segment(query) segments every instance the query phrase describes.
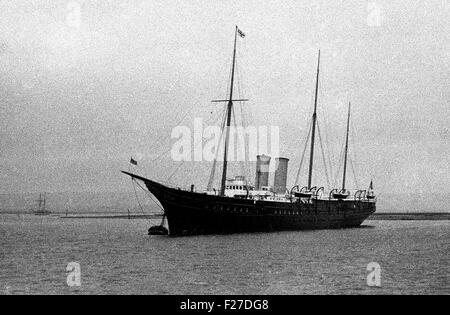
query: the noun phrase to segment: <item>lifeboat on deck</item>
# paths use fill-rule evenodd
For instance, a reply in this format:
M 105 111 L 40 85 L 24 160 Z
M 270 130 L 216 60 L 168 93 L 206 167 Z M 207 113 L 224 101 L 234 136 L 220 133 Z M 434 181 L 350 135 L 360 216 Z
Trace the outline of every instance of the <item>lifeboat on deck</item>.
M 331 195 L 333 199 L 344 200 L 342 199 L 347 199 L 348 195 L 349 197 L 349 192 L 347 190 L 343 190 L 337 191 L 337 189 L 333 189 L 335 190 L 332 190 Z
M 314 194 L 317 188 L 318 187 L 312 187 L 312 188 L 308 190 L 307 186 L 303 186 L 299 191 L 295 192 L 294 191 L 294 196 L 298 198 L 311 198 Z

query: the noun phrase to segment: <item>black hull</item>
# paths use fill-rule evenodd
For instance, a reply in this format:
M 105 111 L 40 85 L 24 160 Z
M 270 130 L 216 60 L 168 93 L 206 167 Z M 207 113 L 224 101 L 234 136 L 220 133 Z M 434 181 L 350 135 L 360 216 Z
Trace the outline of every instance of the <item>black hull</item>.
M 363 200 L 329 200 L 313 199 L 290 203 L 269 201 L 260 201 L 216 196 L 175 189 L 127 172 L 123 172 L 135 178 L 144 181 L 148 189 L 161 203 L 166 213 L 169 229 L 169 235 L 174 236 L 204 234 L 218 234 L 302 230 L 350 228 L 360 226 L 364 220 L 376 211 L 375 201 Z

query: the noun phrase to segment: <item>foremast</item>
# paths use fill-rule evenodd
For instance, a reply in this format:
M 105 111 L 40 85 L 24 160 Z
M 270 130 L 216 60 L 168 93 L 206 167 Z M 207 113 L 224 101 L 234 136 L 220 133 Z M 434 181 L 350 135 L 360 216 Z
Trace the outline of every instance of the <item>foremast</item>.
M 236 25 L 235 29 L 234 44 L 233 52 L 232 69 L 230 87 L 229 100 L 216 100 L 212 102 L 227 102 L 226 117 L 226 125 L 224 126 L 226 135 L 225 138 L 224 154 L 222 176 L 221 183 L 220 196 L 225 196 L 225 190 L 227 170 L 228 147 L 229 143 L 230 132 L 231 120 L 231 116 L 233 108 L 233 101 L 247 101 L 247 99 L 243 99 L 233 100 L 234 78 L 235 73 L 236 55 L 237 36 L 244 37 L 246 36 Z
M 233 104 L 233 97 L 234 79 L 235 67 L 236 51 L 236 47 L 238 31 L 237 25 L 235 29 L 234 46 L 233 50 L 232 71 L 231 76 L 230 91 L 229 98 L 227 106 L 227 111 L 226 115 L 227 119 L 225 129 L 226 134 L 225 139 L 223 166 L 221 184 L 220 195 L 223 196 L 225 195 L 225 190 L 227 170 L 227 164 L 228 150 L 230 131 L 231 120 L 231 116 Z

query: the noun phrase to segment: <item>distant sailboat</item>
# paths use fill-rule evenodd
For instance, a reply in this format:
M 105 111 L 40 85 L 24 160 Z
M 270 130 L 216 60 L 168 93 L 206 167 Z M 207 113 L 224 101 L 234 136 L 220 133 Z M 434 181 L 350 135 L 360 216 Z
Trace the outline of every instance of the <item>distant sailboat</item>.
M 45 193 L 41 193 L 39 194 L 39 198 L 40 199 L 36 200 L 37 204 L 37 209 L 34 209 L 32 210 L 35 215 L 48 215 L 51 213 L 50 211 L 46 209 L 46 195 Z

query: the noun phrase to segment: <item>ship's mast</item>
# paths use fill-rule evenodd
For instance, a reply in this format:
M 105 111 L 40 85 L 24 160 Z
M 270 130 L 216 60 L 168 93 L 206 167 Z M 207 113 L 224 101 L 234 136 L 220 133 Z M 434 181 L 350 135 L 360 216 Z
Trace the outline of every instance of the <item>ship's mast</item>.
M 38 203 L 38 208 L 37 212 L 40 212 L 41 211 L 43 199 L 42 198 L 42 193 L 40 193 Z
M 317 110 L 318 88 L 319 77 L 320 61 L 320 51 L 319 49 L 318 56 L 317 71 L 316 78 L 315 97 L 314 106 L 314 110 L 312 118 L 312 127 L 311 142 L 310 157 L 309 170 L 308 185 L 308 189 L 311 189 L 313 165 L 315 134 L 316 123 L 317 117 Z
M 226 132 L 224 152 L 223 167 L 220 195 L 224 196 L 225 192 L 225 188 L 227 171 L 227 161 L 228 149 L 229 139 L 231 120 L 231 116 L 233 104 L 233 96 L 234 74 L 235 66 L 236 48 L 238 28 L 236 25 L 235 32 L 233 55 L 232 71 L 231 78 L 230 91 L 228 103 L 227 108 L 227 113 Z
M 351 104 L 349 101 L 348 112 L 347 126 L 346 135 L 345 151 L 344 160 L 343 178 L 342 185 L 342 191 L 345 192 L 345 187 L 346 173 L 347 161 L 348 143 L 349 136 L 349 132 L 350 114 Z

